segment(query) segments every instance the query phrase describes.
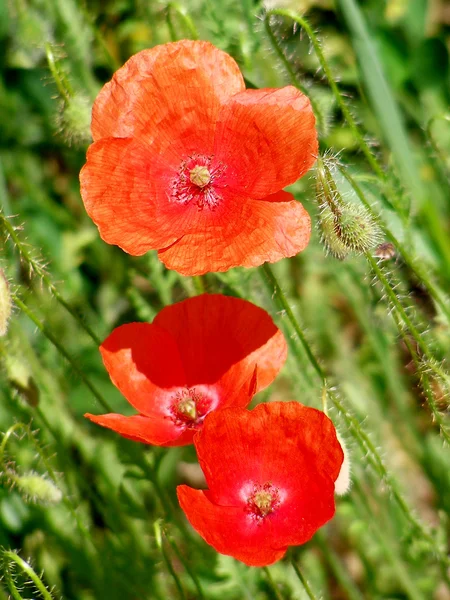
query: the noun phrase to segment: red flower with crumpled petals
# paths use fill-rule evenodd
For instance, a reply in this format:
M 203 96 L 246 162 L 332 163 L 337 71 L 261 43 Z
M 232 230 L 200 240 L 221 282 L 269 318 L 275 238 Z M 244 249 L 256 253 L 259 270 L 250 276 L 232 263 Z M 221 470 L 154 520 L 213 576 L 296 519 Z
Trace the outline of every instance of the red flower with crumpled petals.
M 310 235 L 310 218 L 300 203 L 281 188 L 293 183 L 312 167 L 318 147 L 315 121 L 308 98 L 292 86 L 276 89 L 246 89 L 243 78 L 234 59 L 208 42 L 184 40 L 155 47 L 135 54 L 102 89 L 94 104 L 92 118 L 93 143 L 88 150 L 87 161 L 80 175 L 82 196 L 87 212 L 97 225 L 102 239 L 135 256 L 157 248 L 161 260 L 168 267 L 186 275 L 226 270 L 236 266 L 252 267 L 296 254 L 307 246 Z
M 343 459 L 343 453 L 332 422 L 324 413 L 295 402 L 259 404 L 253 411 L 232 407 L 208 416 L 201 431 L 194 438 L 199 461 L 208 485 L 209 490 L 196 490 L 184 485 L 177 488 L 179 502 L 189 521 L 201 536 L 220 553 L 232 556 L 250 566 L 263 566 L 271 564 L 282 558 L 289 546 L 302 544 L 309 540 L 318 529 L 333 517 L 335 511 L 334 494 L 334 483 L 338 476 Z
M 210 411 L 227 406 L 247 406 L 254 394 L 272 382 L 286 360 L 287 348 L 284 337 L 264 310 L 244 300 L 232 297 L 204 294 L 164 308 L 151 323 L 132 323 L 118 327 L 103 343 L 100 348 L 104 363 L 113 382 L 139 414 L 132 416 L 109 414 L 98 416 L 85 414 L 91 421 L 115 431 L 127 438 L 149 444 L 164 446 L 177 446 L 191 443 L 195 433 L 202 425 L 205 417 Z

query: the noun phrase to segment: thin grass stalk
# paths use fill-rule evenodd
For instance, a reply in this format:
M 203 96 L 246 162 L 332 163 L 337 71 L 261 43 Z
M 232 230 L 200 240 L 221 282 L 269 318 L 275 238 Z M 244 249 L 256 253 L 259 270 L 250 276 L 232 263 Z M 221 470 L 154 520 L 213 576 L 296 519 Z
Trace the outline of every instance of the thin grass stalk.
M 426 128 L 426 132 L 429 143 L 433 151 L 436 158 L 440 163 L 439 166 L 442 172 L 442 178 L 447 186 L 450 179 L 450 168 L 449 164 L 448 157 L 445 151 L 440 147 L 433 134 L 433 126 L 437 121 L 442 120 L 446 121 L 450 123 L 450 114 L 444 114 L 435 116 L 428 121 Z

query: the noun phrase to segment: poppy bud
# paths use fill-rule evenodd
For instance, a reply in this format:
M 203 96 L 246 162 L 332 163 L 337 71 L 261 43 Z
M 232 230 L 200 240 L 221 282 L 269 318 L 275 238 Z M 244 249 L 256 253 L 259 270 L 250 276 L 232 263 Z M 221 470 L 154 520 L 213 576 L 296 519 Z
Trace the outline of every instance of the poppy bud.
M 316 194 L 321 209 L 319 224 L 322 234 L 322 240 L 328 251 L 341 261 L 353 253 L 365 253 L 379 244 L 381 237 L 381 232 L 379 227 L 368 210 L 351 198 L 356 195 L 352 187 L 345 191 L 345 200 L 341 191 L 344 182 L 340 180 L 323 160 L 319 157 L 317 171 Z
M 60 502 L 62 498 L 62 492 L 51 480 L 42 475 L 32 471 L 26 473 L 21 475 L 11 470 L 8 474 L 11 485 L 16 488 L 22 497 L 28 502 L 47 505 L 52 504 L 56 504 Z
M 11 296 L 8 282 L 3 272 L 0 268 L 0 337 L 6 335 L 8 327 L 8 323 L 11 313 L 12 307 Z
M 61 111 L 58 117 L 58 123 L 59 129 L 66 138 L 69 145 L 75 145 L 80 146 L 88 143 L 91 139 L 90 127 L 91 117 L 91 107 L 88 98 L 81 94 L 78 94 L 70 97 L 68 101 L 62 101 Z

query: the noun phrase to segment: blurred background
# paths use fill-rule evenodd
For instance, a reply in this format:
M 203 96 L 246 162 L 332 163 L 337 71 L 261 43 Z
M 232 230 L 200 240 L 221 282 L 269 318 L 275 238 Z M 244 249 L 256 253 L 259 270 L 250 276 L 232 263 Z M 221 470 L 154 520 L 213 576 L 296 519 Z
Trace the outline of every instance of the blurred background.
M 69 600 L 219 599 L 322 599 L 444 600 L 450 598 L 448 558 L 450 488 L 448 411 L 450 400 L 450 379 L 448 375 L 450 304 L 449 98 L 450 4 L 443 0 L 267 0 L 196 0 L 174 3 L 152 0 L 0 0 L 0 473 L 0 598 L 63 598 Z M 284 297 L 262 270 L 235 269 L 225 274 L 208 274 L 199 282 L 166 270 L 153 252 L 137 259 L 103 242 L 83 207 L 78 178 L 89 142 L 90 109 L 99 89 L 132 54 L 155 45 L 182 38 L 207 39 L 236 58 L 249 87 L 276 87 L 292 84 L 306 92 L 314 105 L 325 166 L 291 187 L 311 215 L 314 225 L 312 241 L 303 254 L 272 266 Z M 118 324 L 151 320 L 162 307 L 197 293 L 200 289 L 245 297 L 268 310 L 289 339 L 290 357 L 279 379 L 254 402 L 294 399 L 320 409 L 324 400 L 351 456 L 352 488 L 337 504 L 337 516 L 306 545 L 292 550 L 289 558 L 266 570 L 250 568 L 217 553 L 187 528 L 175 499 L 175 485 L 198 477 L 193 448 L 156 449 L 135 444 L 84 420 L 84 412 L 103 413 L 105 400 L 115 411 L 130 414 L 130 407 L 108 379 L 97 346 Z M 331 227 L 325 180 L 334 185 L 346 211 L 357 212 L 373 235 L 367 243 L 345 244 Z M 307 590 L 295 572 L 291 558 L 310 584 Z

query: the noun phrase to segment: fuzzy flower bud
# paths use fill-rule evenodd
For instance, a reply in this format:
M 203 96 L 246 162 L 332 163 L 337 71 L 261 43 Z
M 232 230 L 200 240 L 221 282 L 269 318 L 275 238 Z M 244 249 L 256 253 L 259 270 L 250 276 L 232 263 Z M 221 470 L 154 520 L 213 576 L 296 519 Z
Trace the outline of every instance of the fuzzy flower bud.
M 361 205 L 356 198 L 356 193 L 348 184 L 345 190 L 345 182 L 334 167 L 330 168 L 328 163 L 319 158 L 317 169 L 316 194 L 321 211 L 319 219 L 319 225 L 322 235 L 322 240 L 328 251 L 338 259 L 343 260 L 353 253 L 358 254 L 366 253 L 381 242 L 381 233 L 380 229 L 367 208 Z
M 15 487 L 22 497 L 28 502 L 46 505 L 51 505 L 59 503 L 62 498 L 62 492 L 51 480 L 40 474 L 33 471 L 21 474 L 11 471 L 8 474 L 11 485 Z
M 90 127 L 91 117 L 91 106 L 88 98 L 81 94 L 77 94 L 69 98 L 69 101 L 62 101 L 61 111 L 58 117 L 58 126 L 60 131 L 66 138 L 69 145 L 83 145 L 89 143 L 91 139 Z
M 6 335 L 8 327 L 8 324 L 11 313 L 12 307 L 11 296 L 8 282 L 3 272 L 0 268 L 0 337 Z

